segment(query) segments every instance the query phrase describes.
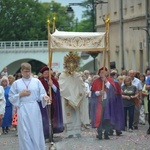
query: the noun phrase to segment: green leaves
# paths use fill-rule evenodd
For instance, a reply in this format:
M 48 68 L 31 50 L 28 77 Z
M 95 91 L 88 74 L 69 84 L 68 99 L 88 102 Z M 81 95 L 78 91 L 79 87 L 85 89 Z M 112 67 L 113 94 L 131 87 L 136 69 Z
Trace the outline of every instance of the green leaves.
M 15 40 L 15 41 L 24 40 L 30 40 L 45 39 L 47 38 L 46 33 L 46 29 L 45 25 L 46 15 L 44 9 L 44 7 L 36 0 L 0 0 L 0 6 L 1 10 L 0 17 L 0 30 L 1 28 L 0 35 L 0 40 L 6 41 L 10 41 Z M 42 31 L 44 27 L 45 31 L 45 32 Z
M 87 32 L 92 30 L 91 14 L 89 9 L 86 10 L 83 15 L 84 19 L 79 22 L 74 17 L 68 17 L 70 16 L 66 13 L 67 7 L 68 6 L 61 6 L 61 4 L 54 1 L 52 1 L 49 3 L 41 3 L 37 0 L 0 0 L 0 41 L 11 41 L 32 40 L 46 40 L 47 38 L 47 25 L 46 23 L 48 16 L 50 20 L 50 28 L 52 33 L 52 30 L 53 26 L 52 22 L 54 14 L 55 13 L 56 20 L 55 24 L 57 29 L 59 30 L 68 31 L 78 31 Z M 89 0 L 88 3 L 92 3 Z

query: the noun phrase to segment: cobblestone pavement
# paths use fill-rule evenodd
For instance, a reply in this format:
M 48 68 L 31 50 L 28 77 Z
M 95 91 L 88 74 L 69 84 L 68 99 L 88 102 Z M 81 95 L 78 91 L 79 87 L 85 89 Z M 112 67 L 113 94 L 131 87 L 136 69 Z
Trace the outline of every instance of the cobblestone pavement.
M 135 130 L 131 133 L 125 130 L 121 136 L 117 136 L 115 135 L 110 137 L 110 140 L 100 140 L 96 139 L 96 129 L 86 129 L 83 131 L 82 132 L 82 137 L 78 138 L 65 138 L 64 133 L 54 135 L 55 145 L 56 149 L 59 150 L 150 150 L 150 135 L 146 135 L 146 131 L 148 127 L 147 123 L 146 125 L 139 125 L 139 130 Z M 18 138 L 16 135 L 16 131 L 14 131 L 10 130 L 8 134 L 4 135 L 0 135 L 0 150 L 18 150 Z M 49 147 L 50 143 L 46 143 L 47 149 L 48 150 L 49 150 Z

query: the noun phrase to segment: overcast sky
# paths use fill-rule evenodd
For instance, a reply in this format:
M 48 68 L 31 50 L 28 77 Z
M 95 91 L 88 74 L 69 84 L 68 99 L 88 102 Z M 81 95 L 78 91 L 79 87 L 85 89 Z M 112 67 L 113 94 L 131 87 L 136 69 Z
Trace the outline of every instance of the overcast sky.
M 83 9 L 84 11 L 84 8 L 80 6 L 71 6 L 73 9 L 75 13 L 75 17 L 79 19 L 77 20 L 81 20 L 82 12 Z M 61 5 L 66 6 L 70 3 L 80 3 L 83 1 L 81 0 L 53 0 L 56 2 L 61 3 Z M 51 0 L 38 0 L 41 2 L 51 2 Z

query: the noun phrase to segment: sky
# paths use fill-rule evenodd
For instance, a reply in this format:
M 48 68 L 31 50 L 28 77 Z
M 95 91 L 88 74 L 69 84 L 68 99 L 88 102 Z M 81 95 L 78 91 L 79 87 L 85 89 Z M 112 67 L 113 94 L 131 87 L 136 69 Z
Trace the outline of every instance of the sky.
M 79 6 L 71 6 L 73 9 L 75 13 L 75 18 L 78 18 L 79 22 L 82 18 L 82 11 L 85 9 L 83 7 Z M 66 6 L 70 4 L 68 3 L 80 3 L 83 1 L 81 0 L 53 0 L 56 2 L 61 3 L 62 6 Z M 51 2 L 51 0 L 38 0 L 41 2 Z

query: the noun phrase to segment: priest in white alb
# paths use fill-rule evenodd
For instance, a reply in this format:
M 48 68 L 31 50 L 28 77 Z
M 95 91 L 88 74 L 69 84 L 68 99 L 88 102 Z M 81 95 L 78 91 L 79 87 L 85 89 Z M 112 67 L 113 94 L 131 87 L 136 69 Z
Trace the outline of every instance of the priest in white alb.
M 79 59 L 77 55 L 70 52 L 64 59 L 65 71 L 60 74 L 59 79 L 60 92 L 62 100 L 63 118 L 65 126 L 65 129 L 66 137 L 70 138 L 75 137 L 81 137 L 81 104 L 83 101 L 84 96 L 85 98 L 85 87 L 81 77 L 79 73 L 76 72 L 76 71 L 78 64 L 78 59 Z

